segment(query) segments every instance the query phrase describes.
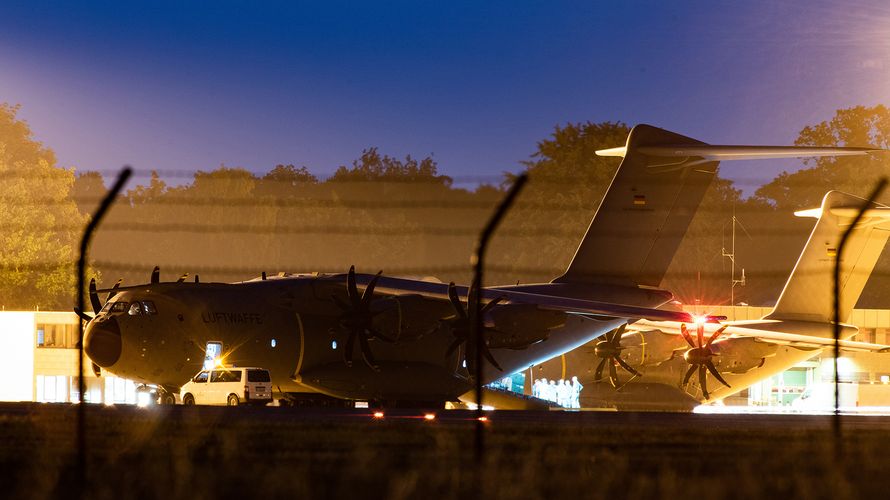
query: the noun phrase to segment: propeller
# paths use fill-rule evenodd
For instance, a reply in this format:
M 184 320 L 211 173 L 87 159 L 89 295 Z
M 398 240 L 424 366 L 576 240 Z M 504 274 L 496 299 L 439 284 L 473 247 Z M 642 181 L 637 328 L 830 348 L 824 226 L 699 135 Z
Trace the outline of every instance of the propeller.
M 684 322 L 680 324 L 680 330 L 681 334 L 691 348 L 682 355 L 689 365 L 690 365 L 683 379 L 682 385 L 685 387 L 688 383 L 694 372 L 698 370 L 700 386 L 705 400 L 709 400 L 709 395 L 706 382 L 707 372 L 709 372 L 720 382 L 727 387 L 731 387 L 723 378 L 718 371 L 712 361 L 712 357 L 716 355 L 711 348 L 714 341 L 723 334 L 727 326 L 725 325 L 714 332 L 705 343 L 704 336 L 704 323 L 699 322 L 697 325 L 697 343 L 695 343 Z
M 158 284 L 160 281 L 160 271 L 159 266 L 155 266 L 151 274 L 150 281 L 151 284 Z
M 607 363 L 609 367 L 609 380 L 613 387 L 620 389 L 624 384 L 619 384 L 616 365 L 621 367 L 635 376 L 643 376 L 619 356 L 624 348 L 620 344 L 621 338 L 628 324 L 624 323 L 616 329 L 606 333 L 603 340 L 596 343 L 594 349 L 594 354 L 601 359 L 601 360 L 596 370 L 594 380 L 598 381 L 602 379 L 604 369 Z
M 342 311 L 339 318 L 339 328 L 349 334 L 344 349 L 344 360 L 347 366 L 352 366 L 353 351 L 356 340 L 358 340 L 362 357 L 366 364 L 374 370 L 380 370 L 369 346 L 369 340 L 376 338 L 388 342 L 395 342 L 374 328 L 373 319 L 381 311 L 371 311 L 370 305 L 377 282 L 383 271 L 377 273 L 368 284 L 362 294 L 359 293 L 356 283 L 355 268 L 351 266 L 347 275 L 347 302 L 332 294 L 332 299 Z
M 98 296 L 96 282 L 95 278 L 91 278 L 89 285 L 89 297 L 90 301 L 94 314 L 98 314 L 102 308 L 102 304 Z
M 112 299 L 117 293 L 117 289 L 121 286 L 122 282 L 122 278 L 120 278 L 112 287 L 111 291 L 109 291 L 106 297 L 105 303 L 106 303 Z
M 475 345 L 475 340 L 473 334 L 473 326 L 475 319 L 473 304 L 478 293 L 474 283 L 468 292 L 468 300 L 466 309 L 460 300 L 454 282 L 450 282 L 448 288 L 448 297 L 456 314 L 442 320 L 450 327 L 454 339 L 447 350 L 445 356 L 449 356 L 463 344 L 467 344 L 466 355 L 469 365 L 475 361 L 475 356 L 469 355 Z M 480 347 L 482 355 L 498 370 L 504 371 L 493 356 L 485 342 Z M 499 297 L 484 305 L 481 309 L 480 313 L 483 317 L 493 308 L 505 298 Z M 493 327 L 483 326 L 483 335 L 487 332 L 498 332 Z

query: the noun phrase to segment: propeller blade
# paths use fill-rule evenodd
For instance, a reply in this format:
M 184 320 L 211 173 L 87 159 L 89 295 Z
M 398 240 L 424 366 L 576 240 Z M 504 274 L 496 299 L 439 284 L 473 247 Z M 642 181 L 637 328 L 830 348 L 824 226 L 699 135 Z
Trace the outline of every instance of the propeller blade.
M 109 301 L 117 294 L 117 289 L 121 286 L 122 282 L 122 278 L 120 278 L 112 287 L 111 291 L 107 294 L 105 302 L 107 303 Z
M 683 379 L 683 386 L 686 386 L 692 375 L 696 369 L 696 365 L 690 365 Z
M 488 312 L 499 303 L 505 299 L 504 297 L 498 297 L 493 300 L 487 303 L 482 309 L 482 314 L 486 314 Z
M 702 347 L 704 344 L 704 323 L 700 322 L 698 322 L 696 332 L 697 332 L 698 346 L 698 347 Z
M 101 377 L 101 369 L 97 364 L 93 362 L 92 365 L 92 370 L 96 377 Z
M 448 293 L 449 299 L 456 313 L 459 318 L 467 318 L 467 312 L 464 308 L 458 296 L 454 282 L 449 282 Z
M 265 281 L 266 279 L 267 281 L 267 275 L 265 271 L 262 271 L 261 274 L 261 280 Z
M 610 360 L 609 365 L 610 382 L 614 388 L 618 388 L 619 382 L 617 374 L 617 370 L 615 366 L 615 363 Z
M 95 278 L 91 278 L 89 285 L 89 296 L 92 307 L 95 314 L 99 313 L 102 307 L 101 303 L 98 296 Z
M 705 400 L 709 400 L 709 394 L 707 390 L 706 373 L 707 373 L 706 369 L 704 365 L 700 365 L 698 368 L 699 372 L 699 380 L 701 389 Z
M 159 272 L 160 272 L 159 266 L 155 266 L 151 274 L 150 281 L 151 284 L 156 284 L 160 282 Z
M 382 273 L 381 269 L 371 280 L 365 289 L 362 295 L 361 300 L 362 305 L 365 307 L 369 306 L 372 298 L 374 289 Z
M 694 343 L 685 324 L 686 323 L 680 323 L 680 330 L 681 334 L 691 348 L 695 348 L 697 347 Z
M 200 283 L 199 275 L 197 274 L 195 274 L 194 281 L 196 283 Z
M 362 356 L 366 364 L 375 371 L 379 370 L 379 366 L 377 364 L 375 360 L 368 344 L 368 340 L 366 336 L 359 334 L 359 338 L 361 351 Z
M 178 278 L 177 283 L 183 283 L 188 277 L 188 273 L 184 273 Z
M 708 340 L 706 344 L 707 347 L 710 347 L 713 342 L 724 333 L 725 330 L 727 329 L 728 325 L 725 325 L 720 328 L 714 332 Z
M 724 385 L 729 388 L 731 387 L 723 378 L 718 371 L 712 361 L 709 360 L 704 364 L 714 377 Z
M 353 305 L 356 308 L 360 307 L 361 301 L 360 296 L 358 292 L 356 284 L 355 269 L 354 265 L 350 267 L 350 268 L 347 274 L 347 295 L 350 301 Z
M 642 376 L 640 373 L 622 359 L 619 357 L 615 357 L 615 361 L 617 361 L 620 366 L 629 372 L 635 375 L 636 376 Z
M 93 318 L 93 317 L 85 313 L 78 308 L 76 307 L 75 306 L 74 311 L 83 321 L 90 322 Z
M 352 357 L 354 345 L 355 338 L 358 333 L 354 331 L 350 331 L 346 344 L 344 348 L 344 360 L 347 366 L 350 367 L 352 366 Z
M 490 351 L 487 346 L 483 345 L 482 348 L 482 353 L 485 358 L 496 368 L 500 371 L 504 371 L 497 362 Z
M 615 329 L 612 337 L 611 344 L 615 347 L 620 347 L 620 342 L 621 340 L 627 325 L 627 323 L 621 325 L 616 329 Z
M 453 340 L 446 352 L 445 356 L 446 358 L 452 355 L 453 352 L 463 343 L 462 339 L 457 338 Z
M 594 381 L 598 381 L 602 379 L 602 375 L 607 359 L 603 358 L 598 365 L 595 374 Z

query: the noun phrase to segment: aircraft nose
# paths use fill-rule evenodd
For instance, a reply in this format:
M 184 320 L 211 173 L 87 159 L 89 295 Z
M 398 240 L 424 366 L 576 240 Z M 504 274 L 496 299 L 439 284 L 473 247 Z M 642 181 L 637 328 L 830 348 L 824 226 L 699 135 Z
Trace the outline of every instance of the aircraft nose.
M 106 368 L 110 367 L 116 363 L 120 357 L 122 349 L 122 345 L 120 328 L 117 320 L 111 317 L 97 318 L 90 322 L 84 335 L 84 347 L 85 351 L 94 362 L 101 367 Z

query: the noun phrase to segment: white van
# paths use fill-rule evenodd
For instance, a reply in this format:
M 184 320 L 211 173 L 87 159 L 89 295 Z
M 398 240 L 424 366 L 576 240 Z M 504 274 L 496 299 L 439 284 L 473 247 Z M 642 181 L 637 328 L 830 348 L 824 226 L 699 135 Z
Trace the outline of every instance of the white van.
M 221 405 L 236 406 L 240 404 L 253 404 L 264 405 L 272 401 L 271 388 L 271 378 L 268 370 L 254 367 L 221 367 L 208 370 L 202 370 L 181 388 L 180 394 L 183 404 L 188 405 L 200 404 L 207 405 Z

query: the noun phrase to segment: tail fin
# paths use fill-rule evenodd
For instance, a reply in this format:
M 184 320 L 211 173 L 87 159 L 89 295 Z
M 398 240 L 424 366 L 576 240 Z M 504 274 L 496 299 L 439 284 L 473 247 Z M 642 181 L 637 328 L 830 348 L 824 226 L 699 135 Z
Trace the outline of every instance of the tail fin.
M 862 148 L 777 147 L 765 146 L 716 146 L 648 125 L 638 125 L 631 130 L 625 146 L 596 152 L 603 156 L 624 156 L 622 161 L 567 271 L 553 282 L 598 283 L 631 286 L 643 285 L 657 287 L 661 282 L 722 160 L 781 158 L 787 157 L 865 154 L 874 150 Z
M 837 248 L 842 235 L 849 227 L 865 200 L 842 192 L 832 191 L 825 195 L 820 209 L 797 212 L 797 216 L 816 216 L 818 220 L 772 312 L 763 319 L 833 322 L 833 277 Z M 841 264 L 840 284 L 841 288 L 840 317 L 843 322 L 848 320 L 890 235 L 890 207 L 874 203 L 865 213 L 863 218 L 851 234 L 845 246 Z

